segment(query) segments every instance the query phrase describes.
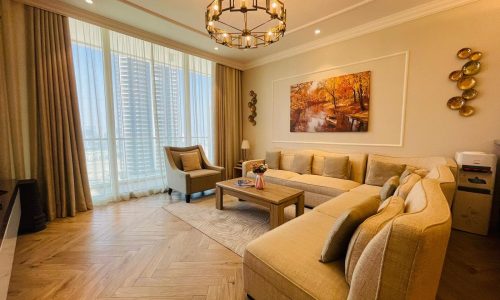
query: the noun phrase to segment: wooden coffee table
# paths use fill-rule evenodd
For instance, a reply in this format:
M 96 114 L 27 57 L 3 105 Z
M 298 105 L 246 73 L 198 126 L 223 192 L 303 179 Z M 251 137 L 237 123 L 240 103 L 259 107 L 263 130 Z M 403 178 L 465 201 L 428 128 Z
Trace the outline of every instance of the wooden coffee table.
M 304 212 L 304 191 L 276 184 L 266 183 L 264 190 L 258 190 L 254 187 L 240 187 L 236 185 L 237 181 L 244 178 L 236 178 L 234 179 L 228 180 L 216 183 L 216 209 L 223 210 L 223 195 L 226 194 L 231 195 L 240 199 L 254 203 L 269 208 L 270 212 L 270 224 L 272 228 L 274 228 L 284 223 L 284 208 L 295 203 L 296 207 L 296 216 L 301 216 Z

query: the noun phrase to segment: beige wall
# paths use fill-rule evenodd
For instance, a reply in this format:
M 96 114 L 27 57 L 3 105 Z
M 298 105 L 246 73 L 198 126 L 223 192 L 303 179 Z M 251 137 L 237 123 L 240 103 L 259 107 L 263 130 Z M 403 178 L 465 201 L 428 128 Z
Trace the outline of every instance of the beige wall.
M 251 158 L 264 157 L 265 150 L 278 147 L 289 148 L 316 148 L 329 150 L 386 153 L 408 155 L 440 155 L 453 156 L 456 151 L 465 150 L 477 150 L 500 153 L 494 143 L 494 139 L 500 139 L 500 43 L 498 39 L 500 32 L 500 0 L 483 0 L 469 5 L 454 9 L 346 41 L 334 44 L 289 58 L 245 71 L 243 79 L 244 105 L 244 138 L 251 141 Z M 409 51 L 409 59 L 406 114 L 403 147 L 393 147 L 313 144 L 287 144 L 273 143 L 273 125 L 276 121 L 288 123 L 288 118 L 273 121 L 273 80 L 312 72 L 407 50 Z M 457 50 L 466 46 L 484 52 L 483 69 L 477 77 L 480 96 L 471 103 L 477 110 L 477 115 L 466 119 L 446 107 L 446 102 L 449 98 L 458 94 L 458 90 L 448 78 L 448 74 L 453 70 L 458 69 L 464 62 L 455 57 Z M 253 89 L 258 95 L 256 126 L 252 126 L 245 118 L 249 113 L 247 103 L 250 99 L 247 93 Z M 345 133 L 332 133 L 320 136 L 320 142 L 333 142 L 336 136 Z M 371 105 L 388 105 L 392 99 L 372 98 Z M 357 142 L 364 143 L 362 133 L 350 133 Z

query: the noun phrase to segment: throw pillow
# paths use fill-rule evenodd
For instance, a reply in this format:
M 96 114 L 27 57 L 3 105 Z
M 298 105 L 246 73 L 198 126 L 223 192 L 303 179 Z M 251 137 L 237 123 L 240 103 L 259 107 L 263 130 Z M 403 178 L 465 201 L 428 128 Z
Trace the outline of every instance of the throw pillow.
M 371 185 L 382 186 L 387 180 L 393 176 L 398 176 L 398 177 L 402 174 L 406 167 L 406 165 L 402 164 L 394 164 L 375 160 L 371 160 L 369 163 L 368 169 L 365 181 L 365 183 Z
M 270 169 L 274 169 L 278 170 L 280 166 L 281 151 L 268 151 L 266 152 L 265 161 L 266 163 Z
M 414 173 L 404 178 L 402 182 L 401 182 L 399 186 L 394 193 L 394 195 L 398 196 L 404 199 L 406 199 L 406 198 L 413 187 L 417 182 L 421 180 L 420 176 Z
M 345 261 L 345 274 L 347 282 L 350 284 L 355 267 L 365 248 L 372 239 L 383 227 L 385 225 L 395 217 L 404 212 L 404 199 L 394 196 L 385 201 L 387 204 L 385 208 L 376 214 L 366 219 L 357 229 L 350 240 Z
M 292 167 L 292 171 L 301 174 L 311 174 L 311 166 L 313 155 L 311 154 L 296 154 L 294 158 Z
M 377 207 L 376 205 L 360 205 L 351 208 L 344 212 L 339 217 L 334 223 L 332 228 L 324 244 L 320 257 L 320 262 L 326 263 L 340 259 L 345 254 L 352 235 L 358 226 L 367 218 L 376 213 Z
M 280 165 L 280 169 L 288 171 L 293 171 L 293 165 L 295 154 L 286 153 L 282 153 L 281 155 L 280 162 L 279 167 Z
M 183 169 L 185 171 L 190 171 L 197 170 L 201 169 L 201 166 L 199 156 L 197 153 L 185 153 L 180 155 L 182 163 Z
M 382 187 L 380 191 L 380 196 L 382 202 L 391 196 L 392 196 L 399 185 L 400 177 L 398 176 L 393 176 L 386 181 Z
M 415 169 L 413 168 L 415 167 L 408 166 L 407 167 L 404 172 L 400 175 L 399 181 L 402 182 L 405 178 L 413 173 Z
M 348 174 L 349 156 L 327 156 L 324 160 L 324 168 L 322 176 L 331 177 L 342 179 L 349 179 Z
M 401 174 L 400 178 L 400 182 L 402 182 L 404 178 L 405 178 L 411 174 L 414 173 L 418 175 L 423 178 L 424 177 L 429 173 L 429 171 L 425 169 L 412 166 L 407 166 L 405 171 Z

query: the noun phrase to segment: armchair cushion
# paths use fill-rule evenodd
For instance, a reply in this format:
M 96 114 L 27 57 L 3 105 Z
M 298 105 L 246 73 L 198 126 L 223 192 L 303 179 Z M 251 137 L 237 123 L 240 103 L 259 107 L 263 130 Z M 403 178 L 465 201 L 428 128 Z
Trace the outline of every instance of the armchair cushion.
M 204 177 L 208 176 L 219 175 L 220 173 L 220 171 L 208 169 L 199 169 L 197 170 L 188 171 L 185 173 L 189 174 L 189 175 L 191 179 L 196 178 Z
M 180 154 L 183 170 L 187 172 L 188 171 L 199 170 L 203 168 L 201 166 L 199 154 L 194 152 L 188 152 L 190 153 L 186 153 Z
M 183 170 L 183 167 L 181 158 L 181 154 L 193 153 L 197 153 L 199 156 L 199 161 L 202 161 L 201 156 L 201 155 L 198 149 L 194 149 L 196 150 L 184 151 L 170 151 L 174 162 L 176 166 L 179 170 Z

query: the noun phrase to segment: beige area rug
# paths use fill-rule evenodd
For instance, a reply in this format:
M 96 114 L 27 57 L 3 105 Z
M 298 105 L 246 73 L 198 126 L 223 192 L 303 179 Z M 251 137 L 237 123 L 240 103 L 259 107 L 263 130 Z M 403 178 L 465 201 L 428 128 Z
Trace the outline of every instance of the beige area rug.
M 228 195 L 224 195 L 224 210 L 217 210 L 215 207 L 215 196 L 214 195 L 198 200 L 193 200 L 189 203 L 181 202 L 168 205 L 163 208 L 199 230 L 211 238 L 215 240 L 242 257 L 247 244 L 271 229 L 269 223 L 269 210 L 263 207 L 246 201 L 240 201 L 236 198 Z M 295 206 L 291 205 L 285 209 L 285 219 L 289 220 L 295 217 Z M 305 212 L 309 211 L 306 207 Z

